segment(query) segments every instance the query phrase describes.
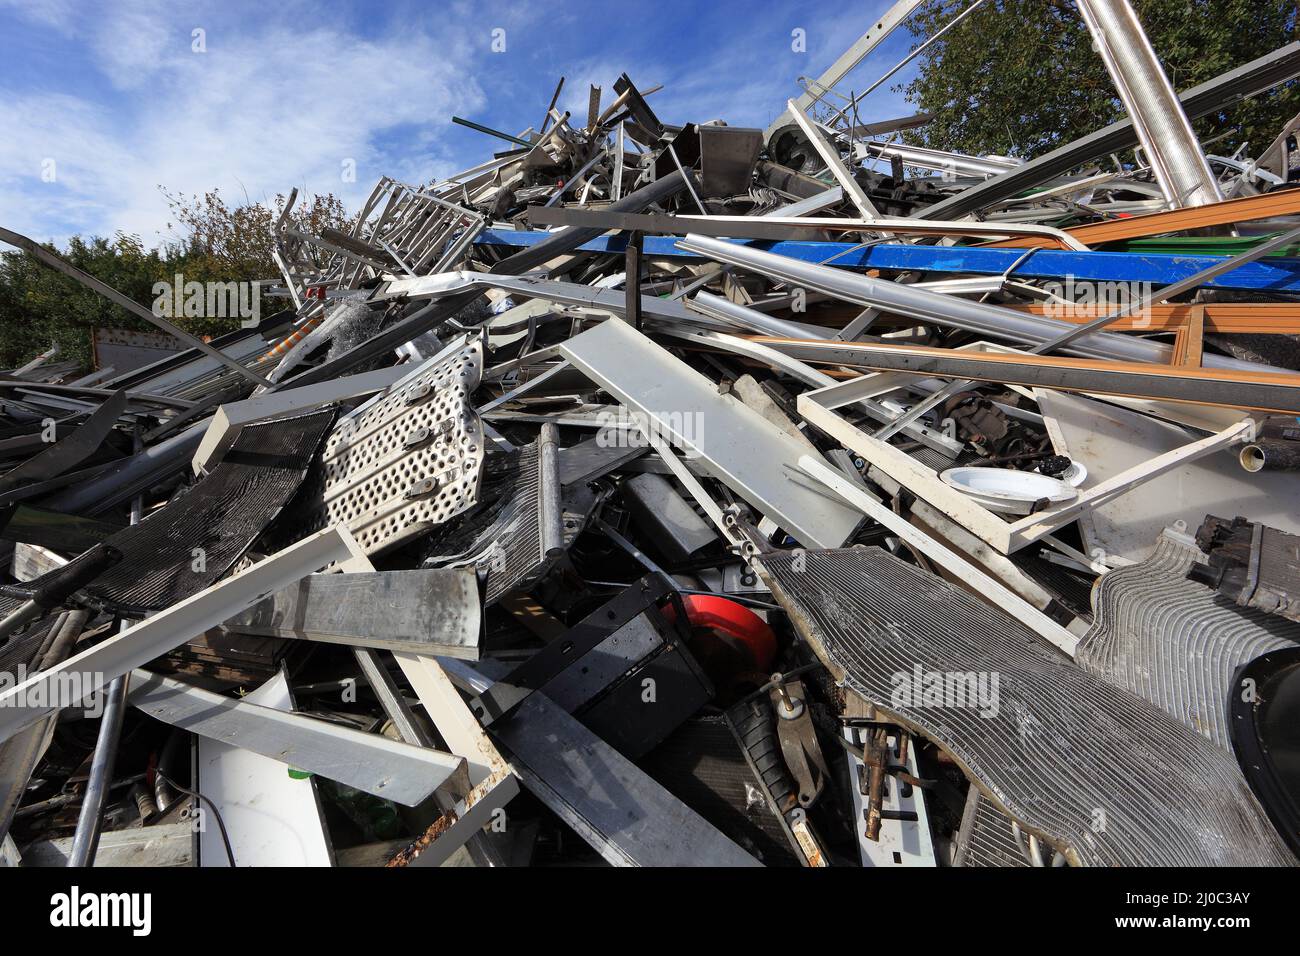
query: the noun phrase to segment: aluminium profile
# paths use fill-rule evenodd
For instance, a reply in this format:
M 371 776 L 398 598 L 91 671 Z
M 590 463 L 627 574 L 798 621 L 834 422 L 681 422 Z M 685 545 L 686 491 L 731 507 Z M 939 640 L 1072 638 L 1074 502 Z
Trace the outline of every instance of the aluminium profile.
M 895 156 L 901 159 L 905 165 L 929 170 L 948 171 L 958 175 L 984 177 L 995 176 L 1021 165 L 1022 161 L 999 157 L 978 157 L 899 143 L 865 142 L 858 147 L 864 157 L 890 159 Z
M 880 217 L 879 212 L 853 176 L 851 171 L 844 165 L 835 146 L 826 139 L 818 125 L 807 116 L 794 100 L 787 100 L 787 110 L 821 158 L 828 170 L 865 219 L 872 220 Z
M 800 110 L 807 110 L 820 95 L 812 90 L 822 91 L 832 88 L 846 76 L 879 44 L 907 20 L 921 4 L 923 0 L 897 0 L 894 4 L 882 14 L 874 18 L 871 26 L 817 78 L 809 83 L 810 89 L 806 90 L 795 100 L 794 105 Z M 773 135 L 788 122 L 790 115 L 788 111 L 777 118 L 765 131 L 765 137 L 770 141 Z
M 679 247 L 707 257 L 864 306 L 871 306 L 913 319 L 1038 345 L 1078 329 L 1076 324 L 940 294 L 927 290 L 805 262 L 742 245 L 693 234 L 678 242 Z M 1168 364 L 1174 352 L 1171 346 L 1102 331 L 1086 333 L 1062 350 L 1091 359 Z M 1207 353 L 1203 363 L 1208 369 L 1259 370 L 1260 365 Z
M 713 383 L 623 321 L 614 320 L 588 330 L 562 344 L 561 352 L 577 367 L 662 434 L 667 435 L 700 458 L 710 472 L 800 540 L 817 547 L 835 547 L 847 541 L 861 521 L 853 510 L 800 480 L 794 467 L 803 448 L 760 414 L 729 395 L 719 395 Z M 788 465 L 792 474 L 782 470 L 781 463 Z
M 1110 362 L 1018 352 L 997 353 L 878 343 L 842 343 L 780 340 L 782 351 L 802 361 L 956 379 L 1048 388 L 1072 392 L 1096 393 L 1288 414 L 1300 413 L 1300 378 L 1293 374 L 1260 372 L 1249 375 L 1222 370 L 1123 362 Z
M 1168 205 L 1172 208 L 1202 205 L 1224 199 L 1181 105 L 1139 21 L 1128 0 L 1077 0 L 1077 5 L 1098 52 L 1109 71 Z
M 456 787 L 456 776 L 465 772 L 465 759 L 429 748 L 415 746 L 347 726 L 210 692 L 167 676 L 138 669 L 131 674 L 130 704 L 156 719 L 207 738 L 224 742 L 406 806 L 416 806 L 445 784 Z

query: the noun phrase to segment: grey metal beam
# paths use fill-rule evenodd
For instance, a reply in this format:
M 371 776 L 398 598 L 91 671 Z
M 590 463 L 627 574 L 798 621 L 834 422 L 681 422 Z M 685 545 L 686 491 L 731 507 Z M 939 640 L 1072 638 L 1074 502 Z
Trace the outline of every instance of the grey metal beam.
M 1079 330 L 1077 324 L 1042 316 L 1033 316 L 1013 310 L 806 262 L 705 236 L 689 236 L 678 243 L 680 248 L 864 306 L 871 306 L 921 321 L 1035 345 Z M 1063 351 L 1090 358 L 1168 364 L 1173 353 L 1172 346 L 1110 332 L 1095 331 L 1074 339 Z M 1205 367 L 1257 372 L 1262 370 L 1261 365 L 1206 353 L 1202 359 Z
M 222 628 L 230 632 L 286 638 L 295 638 L 369 648 L 407 651 L 411 653 L 477 659 L 482 628 L 482 603 L 474 567 L 371 572 L 311 574 L 225 621 Z

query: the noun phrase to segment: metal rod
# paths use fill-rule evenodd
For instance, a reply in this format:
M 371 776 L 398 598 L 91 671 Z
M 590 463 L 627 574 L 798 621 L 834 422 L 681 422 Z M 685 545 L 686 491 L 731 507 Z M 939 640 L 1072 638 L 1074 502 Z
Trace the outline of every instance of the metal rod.
M 93 865 L 102 829 L 104 808 L 113 776 L 126 706 L 129 673 L 112 680 L 105 693 L 106 698 L 84 798 L 80 810 L 67 865 L 71 867 L 84 867 Z M 131 506 L 129 523 L 133 526 L 140 523 L 143 509 L 143 495 L 137 495 Z M 143 443 L 137 426 L 134 444 L 136 453 L 140 453 Z M 119 622 L 119 632 L 125 631 L 130 625 L 125 619 Z

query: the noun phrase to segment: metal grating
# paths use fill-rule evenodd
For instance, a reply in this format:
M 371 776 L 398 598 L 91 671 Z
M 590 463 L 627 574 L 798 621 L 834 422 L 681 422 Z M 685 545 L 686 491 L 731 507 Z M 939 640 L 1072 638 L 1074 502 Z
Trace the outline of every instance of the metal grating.
M 844 676 L 845 687 L 947 750 L 1009 815 L 1080 865 L 1291 865 L 1295 862 L 1247 786 L 1233 758 L 1150 703 L 1089 674 L 1042 642 L 1027 628 L 968 593 L 875 547 L 766 554 L 763 561 L 773 577 L 773 592 L 799 629 Z M 907 701 L 895 692 L 920 670 L 920 675 L 959 675 L 998 681 L 994 707 Z
M 391 392 L 341 420 L 327 440 L 323 461 L 323 499 L 314 520 L 314 530 L 338 523 L 346 525 L 366 552 L 371 554 L 415 537 L 470 508 L 477 500 L 485 447 L 481 423 L 468 398 L 479 382 L 483 363 L 481 343 L 476 339 L 433 359 L 414 374 L 395 385 Z
M 1152 557 L 1138 564 L 1109 572 L 1099 580 L 1093 595 L 1094 623 L 1077 647 L 1077 662 L 1082 668 L 1106 681 L 1146 699 L 1230 753 L 1232 749 L 1227 724 L 1227 701 L 1235 670 L 1263 653 L 1300 643 L 1300 624 L 1236 605 L 1230 599 L 1201 584 L 1186 579 L 1188 570 L 1205 559 L 1192 543 L 1162 533 Z
M 212 473 L 139 523 L 110 536 L 105 542 L 121 551 L 124 557 L 79 592 L 79 599 L 91 606 L 133 616 L 163 609 L 203 590 L 226 574 L 299 489 L 337 412 L 332 408 L 246 426 Z M 37 587 L 49 575 L 43 575 L 26 586 Z
M 535 442 L 513 453 L 489 454 L 479 501 L 488 503 L 481 512 L 468 513 L 432 534 L 429 544 L 432 554 L 423 561 L 425 567 L 459 567 L 472 565 L 487 574 L 485 600 L 489 606 L 511 591 L 535 579 L 548 564 L 540 523 L 540 456 Z

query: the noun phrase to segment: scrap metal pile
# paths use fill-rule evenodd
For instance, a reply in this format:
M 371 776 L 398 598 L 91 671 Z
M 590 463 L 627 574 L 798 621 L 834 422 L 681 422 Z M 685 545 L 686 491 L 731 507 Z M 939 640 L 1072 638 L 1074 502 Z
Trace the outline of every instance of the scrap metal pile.
M 46 356 L 0 381 L 1 534 L 10 575 L 0 598 L 0 730 L 0 826 L 8 858 L 29 865 L 123 861 L 154 865 L 793 865 L 818 866 L 1291 865 L 1300 846 L 1293 736 L 1300 662 L 1300 257 L 1300 163 L 1291 126 L 1258 158 L 1206 156 L 1187 121 L 1300 76 L 1300 42 L 1176 95 L 1123 3 L 1081 3 L 1129 118 L 1029 162 L 915 149 L 897 135 L 926 117 L 862 126 L 835 85 L 914 5 L 898 4 L 766 131 L 657 115 L 653 95 L 624 75 L 579 118 L 549 106 L 539 126 L 512 135 L 466 121 L 503 148 L 477 167 L 426 185 L 381 179 L 349 228 L 308 235 L 280 220 L 275 247 L 291 309 L 129 371 L 83 373 Z M 14 234 L 0 235 L 169 330 L 171 325 Z

